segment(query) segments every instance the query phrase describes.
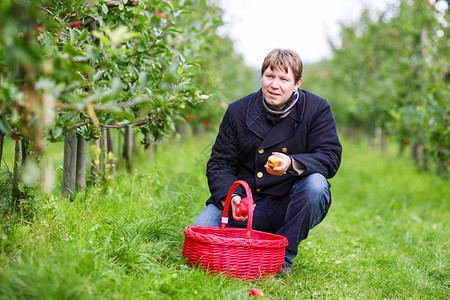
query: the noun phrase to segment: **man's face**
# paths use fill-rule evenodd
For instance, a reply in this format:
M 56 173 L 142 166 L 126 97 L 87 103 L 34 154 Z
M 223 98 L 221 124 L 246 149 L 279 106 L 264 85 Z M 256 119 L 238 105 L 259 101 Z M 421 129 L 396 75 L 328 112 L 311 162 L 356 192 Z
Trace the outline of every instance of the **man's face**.
M 294 75 L 290 67 L 287 73 L 280 69 L 275 69 L 267 68 L 264 72 L 262 76 L 262 92 L 265 100 L 270 107 L 275 110 L 281 111 L 292 95 L 292 93 L 298 89 L 302 81 L 302 79 L 295 83 Z

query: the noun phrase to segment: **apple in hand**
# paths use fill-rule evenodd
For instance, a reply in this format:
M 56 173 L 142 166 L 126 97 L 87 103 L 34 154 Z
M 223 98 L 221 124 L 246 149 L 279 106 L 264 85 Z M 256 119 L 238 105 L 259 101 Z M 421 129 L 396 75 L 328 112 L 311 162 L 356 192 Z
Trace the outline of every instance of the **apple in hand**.
M 244 217 L 244 218 L 248 216 L 249 208 L 249 199 L 247 198 L 243 198 L 235 209 L 235 213 L 237 217 Z
M 283 163 L 283 159 L 280 155 L 274 154 L 272 154 L 268 159 L 266 164 L 272 168 L 276 167 L 280 167 Z
M 251 296 L 264 297 L 264 292 L 262 290 L 254 288 L 253 287 L 250 291 L 249 296 Z

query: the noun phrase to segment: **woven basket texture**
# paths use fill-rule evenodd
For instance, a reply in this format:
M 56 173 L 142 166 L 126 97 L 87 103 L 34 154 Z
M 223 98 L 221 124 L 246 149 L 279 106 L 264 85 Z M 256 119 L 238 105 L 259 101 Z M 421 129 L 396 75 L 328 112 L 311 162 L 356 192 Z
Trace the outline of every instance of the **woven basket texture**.
M 252 280 L 276 274 L 284 263 L 285 249 L 288 243 L 287 237 L 255 230 L 252 230 L 253 210 L 254 203 L 250 188 L 245 181 L 239 180 L 233 183 L 227 195 L 223 211 L 221 228 L 204 226 L 189 226 L 184 229 L 185 238 L 183 249 L 183 257 L 188 259 L 188 265 L 197 266 L 212 274 L 221 274 L 227 276 L 231 276 L 243 280 Z M 226 224 L 228 221 L 228 213 L 233 192 L 239 184 L 244 187 L 249 203 L 247 228 L 227 228 Z
M 284 261 L 285 251 L 287 244 L 287 239 L 282 236 L 254 230 L 251 231 L 251 238 L 245 238 L 246 230 L 242 228 L 228 228 L 222 229 L 214 227 L 192 226 L 185 228 L 185 239 L 183 249 L 183 257 L 188 257 L 188 264 L 201 267 L 210 274 L 219 274 L 234 277 L 243 280 L 252 280 L 275 275 L 281 267 Z

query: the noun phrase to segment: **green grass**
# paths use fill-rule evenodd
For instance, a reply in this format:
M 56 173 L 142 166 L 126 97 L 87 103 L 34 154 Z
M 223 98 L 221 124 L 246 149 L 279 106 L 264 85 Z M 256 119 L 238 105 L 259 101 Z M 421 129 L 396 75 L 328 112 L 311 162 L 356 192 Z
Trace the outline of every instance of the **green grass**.
M 57 164 L 62 165 L 63 159 L 63 152 L 64 142 L 59 142 L 55 143 L 47 143 L 45 153 L 43 159 L 50 159 L 56 167 Z M 12 172 L 13 166 L 14 156 L 15 142 L 7 135 L 4 140 L 4 145 L 3 154 L 1 166 L 4 167 L 5 163 Z
M 139 156 L 131 173 L 121 173 L 107 184 L 90 187 L 86 194 L 79 194 L 73 203 L 63 200 L 57 193 L 39 196 L 24 209 L 33 212 L 25 218 L 18 213 L 3 216 L 0 229 L 0 299 L 246 299 L 250 289 L 254 287 L 262 289 L 268 299 L 348 298 L 353 299 L 449 299 L 449 189 L 448 179 L 418 172 L 412 163 L 390 151 L 386 152 L 373 151 L 365 145 L 343 140 L 344 154 L 341 168 L 337 176 L 331 180 L 333 203 L 325 220 L 312 230 L 307 240 L 302 243 L 290 275 L 249 282 L 216 276 L 209 276 L 199 269 L 187 267 L 182 257 L 183 229 L 191 224 L 209 195 L 205 175 L 205 167 L 213 136 L 209 136 L 187 142 L 173 141 L 159 145 L 156 153 L 144 152 Z

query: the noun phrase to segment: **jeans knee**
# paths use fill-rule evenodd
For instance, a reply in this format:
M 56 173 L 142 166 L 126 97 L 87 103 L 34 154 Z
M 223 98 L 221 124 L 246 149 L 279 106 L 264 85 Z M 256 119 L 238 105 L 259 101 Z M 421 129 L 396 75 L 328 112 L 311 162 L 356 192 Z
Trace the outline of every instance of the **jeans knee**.
M 293 194 L 303 194 L 306 198 L 311 200 L 327 198 L 329 197 L 329 190 L 330 184 L 322 174 L 316 173 L 307 176 L 303 178 L 298 179 L 294 184 L 292 191 Z
M 221 223 L 222 211 L 212 204 L 208 204 L 197 217 L 194 222 L 192 226 L 205 226 L 216 227 L 220 227 Z
M 306 215 L 309 215 L 309 229 L 313 228 L 316 225 L 321 222 L 327 213 L 331 203 L 330 185 L 326 178 L 323 175 L 315 173 L 299 179 L 294 184 L 291 194 L 291 200 L 301 205 L 305 211 Z
M 329 183 L 324 176 L 318 173 L 314 173 L 309 176 L 308 179 L 307 185 L 307 189 L 311 194 L 317 196 L 315 197 L 320 197 L 327 196 L 329 193 L 329 189 L 330 185 Z
M 294 200 L 300 201 L 303 207 L 308 207 L 312 217 L 313 223 L 317 224 L 324 217 L 328 210 L 331 204 L 330 184 L 322 174 L 315 173 L 306 177 L 298 179 L 294 186 L 292 190 L 291 197 L 291 201 Z

